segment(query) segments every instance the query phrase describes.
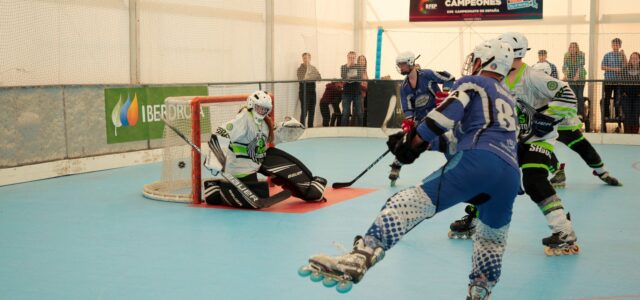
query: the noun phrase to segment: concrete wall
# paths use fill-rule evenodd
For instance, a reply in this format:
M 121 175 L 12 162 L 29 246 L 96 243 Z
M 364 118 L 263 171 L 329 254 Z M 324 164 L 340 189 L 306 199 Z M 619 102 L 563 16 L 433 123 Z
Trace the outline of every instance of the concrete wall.
M 0 112 L 0 168 L 6 168 L 71 158 L 75 158 L 148 149 L 149 141 L 143 141 L 114 144 L 107 144 L 104 104 L 104 85 L 98 86 L 53 86 L 0 88 L 0 104 L 3 108 Z

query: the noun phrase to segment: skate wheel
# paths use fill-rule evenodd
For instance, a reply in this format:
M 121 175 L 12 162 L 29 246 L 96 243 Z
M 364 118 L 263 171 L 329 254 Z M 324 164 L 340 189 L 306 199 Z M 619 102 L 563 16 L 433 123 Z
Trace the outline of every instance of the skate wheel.
M 338 282 L 336 279 L 328 277 L 325 277 L 322 282 L 324 286 L 330 288 L 335 286 L 339 283 Z
M 454 239 L 456 238 L 453 233 L 454 232 L 450 231 L 448 232 L 448 236 L 450 239 Z
M 575 244 L 570 248 L 571 254 L 579 254 L 580 252 L 580 247 L 576 244 Z
M 353 283 L 349 281 L 344 281 L 337 284 L 336 289 L 339 293 L 343 293 L 343 294 L 348 292 L 352 289 L 353 285 Z
M 298 269 L 298 275 L 302 277 L 306 277 L 310 275 L 312 273 L 312 269 L 308 266 L 306 265 L 302 266 Z
M 545 255 L 549 256 L 553 256 L 553 254 L 554 256 L 553 251 L 550 247 L 546 246 L 545 245 L 544 250 Z
M 324 279 L 324 275 L 318 272 L 312 272 L 310 276 L 311 281 L 316 282 L 322 281 Z
M 564 254 L 564 250 L 562 249 L 555 248 L 554 250 L 553 248 L 553 255 L 558 256 L 562 255 Z

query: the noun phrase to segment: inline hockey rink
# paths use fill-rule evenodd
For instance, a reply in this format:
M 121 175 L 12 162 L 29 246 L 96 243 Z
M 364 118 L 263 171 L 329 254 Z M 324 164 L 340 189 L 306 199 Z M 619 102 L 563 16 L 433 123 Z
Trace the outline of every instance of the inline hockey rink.
M 319 253 L 337 254 L 350 248 L 353 236 L 364 233 L 387 198 L 401 189 L 417 183 L 445 162 L 440 153 L 427 153 L 412 165 L 404 167 L 396 187 L 390 187 L 387 177 L 392 157 L 388 155 L 352 187 L 374 190 L 336 204 L 328 192 L 328 203 L 306 213 L 231 210 L 149 200 L 142 196 L 141 186 L 158 178 L 160 163 L 128 167 L 49 179 L 0 187 L 0 296 L 7 299 L 464 299 L 471 265 L 471 241 L 447 239 L 448 224 L 464 214 L 463 205 L 458 205 L 420 224 L 386 254 L 385 259 L 369 271 L 363 280 L 345 295 L 298 276 L 297 270 L 311 255 Z M 625 183 L 623 187 L 607 186 L 594 176 L 578 156 L 562 145 L 557 147 L 560 160 L 567 163 L 567 187 L 558 192 L 572 218 L 582 251 L 578 256 L 545 257 L 540 240 L 551 233 L 536 205 L 524 195 L 516 200 L 500 282 L 493 291 L 492 299 L 640 299 L 640 241 L 638 237 L 640 201 L 640 159 L 637 146 L 595 145 L 611 173 Z M 351 180 L 386 149 L 385 140 L 372 138 L 316 138 L 281 144 L 281 148 L 298 157 L 317 175 L 328 178 L 329 183 Z M 301 202 L 288 205 L 312 205 Z

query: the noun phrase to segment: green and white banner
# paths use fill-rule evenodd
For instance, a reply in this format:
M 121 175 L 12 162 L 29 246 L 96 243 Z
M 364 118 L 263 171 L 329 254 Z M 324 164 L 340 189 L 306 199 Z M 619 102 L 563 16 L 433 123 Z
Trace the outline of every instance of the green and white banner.
M 127 88 L 107 88 L 104 90 L 105 96 L 105 115 L 108 144 L 163 138 L 163 133 L 164 124 L 160 118 L 165 112 L 164 100 L 168 97 L 181 96 L 205 96 L 208 92 L 206 86 L 172 86 L 170 87 L 149 87 Z

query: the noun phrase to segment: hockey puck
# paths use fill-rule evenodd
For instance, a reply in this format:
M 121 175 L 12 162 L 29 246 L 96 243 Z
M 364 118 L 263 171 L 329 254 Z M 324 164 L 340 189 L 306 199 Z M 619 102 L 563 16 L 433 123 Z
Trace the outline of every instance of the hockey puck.
M 186 165 L 184 161 L 180 161 L 178 164 L 179 169 L 180 168 L 184 168 Z

